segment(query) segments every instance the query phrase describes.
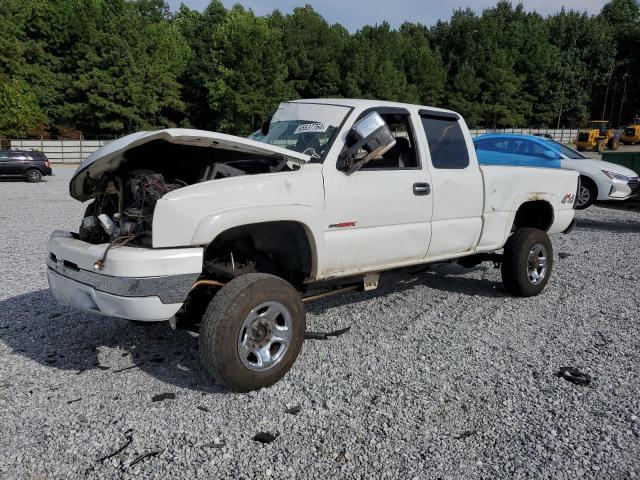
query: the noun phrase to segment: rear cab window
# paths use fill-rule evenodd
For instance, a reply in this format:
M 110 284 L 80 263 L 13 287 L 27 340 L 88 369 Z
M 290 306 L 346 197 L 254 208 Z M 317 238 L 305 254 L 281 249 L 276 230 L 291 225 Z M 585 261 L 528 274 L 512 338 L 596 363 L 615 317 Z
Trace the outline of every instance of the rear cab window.
M 432 166 L 437 169 L 466 169 L 469 165 L 469 154 L 465 137 L 457 116 L 435 113 L 428 113 L 420 111 L 421 122 L 426 135 L 431 156 Z

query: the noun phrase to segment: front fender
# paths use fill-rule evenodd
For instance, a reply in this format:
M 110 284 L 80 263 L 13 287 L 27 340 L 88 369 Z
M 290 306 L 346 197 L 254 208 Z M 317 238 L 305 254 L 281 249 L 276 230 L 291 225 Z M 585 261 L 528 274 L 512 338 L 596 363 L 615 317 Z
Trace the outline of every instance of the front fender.
M 288 221 L 301 224 L 305 230 L 311 251 L 312 256 L 313 270 L 316 271 L 318 264 L 324 264 L 323 259 L 324 252 L 321 244 L 317 242 L 313 231 L 321 231 L 321 225 L 316 225 L 312 206 L 301 204 L 289 205 L 285 204 L 273 205 L 257 207 L 247 207 L 218 212 L 202 219 L 195 230 L 192 240 L 193 245 L 207 245 L 224 232 L 235 227 L 259 223 Z
M 207 245 L 223 232 L 231 228 L 251 224 L 278 221 L 290 221 L 302 224 L 306 231 L 312 250 L 317 256 L 316 261 L 322 266 L 323 250 L 321 235 L 324 216 L 324 193 L 320 165 L 306 165 L 299 171 L 295 172 L 240 176 L 206 182 L 179 189 L 164 196 L 157 203 L 153 219 L 152 243 L 154 248 L 164 248 Z

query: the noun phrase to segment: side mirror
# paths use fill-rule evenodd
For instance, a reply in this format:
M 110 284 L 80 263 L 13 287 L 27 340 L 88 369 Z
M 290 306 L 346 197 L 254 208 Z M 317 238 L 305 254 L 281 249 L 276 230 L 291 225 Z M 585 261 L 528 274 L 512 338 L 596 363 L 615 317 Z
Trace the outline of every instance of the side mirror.
M 270 115 L 266 117 L 263 121 L 261 125 L 260 131 L 264 136 L 268 135 L 271 121 L 273 117 L 272 113 Z
M 355 123 L 347 136 L 353 143 L 346 149 L 340 155 L 338 167 L 347 174 L 354 173 L 366 163 L 381 156 L 394 146 L 396 142 L 394 136 L 386 123 L 377 112 L 372 112 L 367 115 Z M 362 148 L 367 154 L 361 158 L 356 158 L 356 154 Z

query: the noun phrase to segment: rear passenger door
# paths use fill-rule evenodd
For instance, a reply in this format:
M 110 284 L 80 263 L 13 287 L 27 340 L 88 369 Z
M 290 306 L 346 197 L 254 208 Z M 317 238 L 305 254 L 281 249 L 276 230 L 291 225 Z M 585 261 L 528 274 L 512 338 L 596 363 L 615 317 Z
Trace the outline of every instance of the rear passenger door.
M 476 247 L 482 228 L 482 215 L 484 200 L 483 180 L 474 155 L 468 154 L 474 147 L 467 126 L 457 114 L 426 110 L 420 110 L 420 117 L 427 144 L 425 155 L 429 163 L 432 182 L 433 201 L 432 234 L 427 256 L 432 257 L 448 256 L 469 251 Z

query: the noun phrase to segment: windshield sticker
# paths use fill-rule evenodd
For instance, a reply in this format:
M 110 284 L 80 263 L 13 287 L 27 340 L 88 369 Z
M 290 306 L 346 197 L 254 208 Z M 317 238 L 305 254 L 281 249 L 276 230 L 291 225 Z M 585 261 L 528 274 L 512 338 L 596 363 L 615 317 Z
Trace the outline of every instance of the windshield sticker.
M 328 123 L 308 123 L 306 124 L 300 124 L 293 133 L 294 135 L 302 133 L 321 133 L 326 132 L 329 127 Z

